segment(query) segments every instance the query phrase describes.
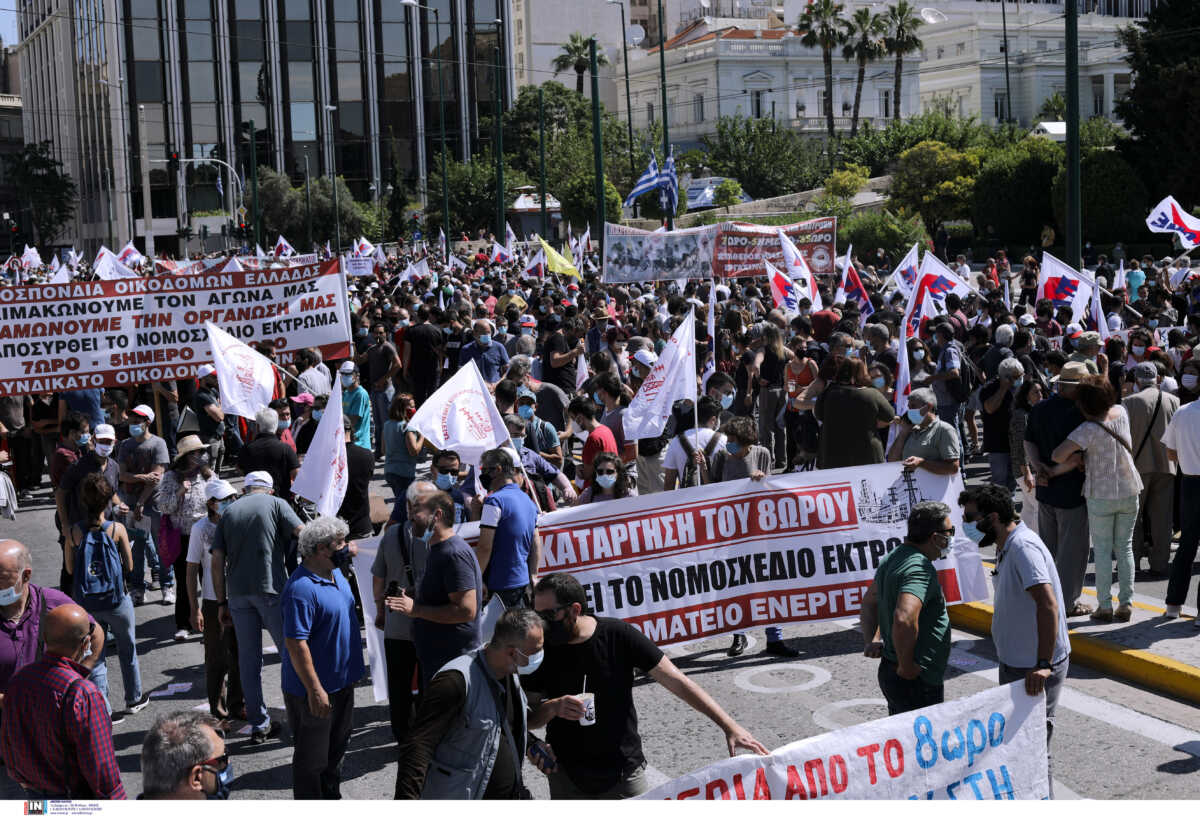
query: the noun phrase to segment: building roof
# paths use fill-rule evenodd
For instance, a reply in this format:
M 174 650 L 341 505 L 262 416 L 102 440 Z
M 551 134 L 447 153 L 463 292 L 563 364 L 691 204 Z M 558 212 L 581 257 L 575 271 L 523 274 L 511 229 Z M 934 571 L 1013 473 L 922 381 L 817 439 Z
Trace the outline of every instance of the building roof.
M 1053 141 L 1065 141 L 1067 132 L 1067 127 L 1065 122 L 1055 121 L 1040 121 L 1031 129 L 1031 134 L 1047 138 Z
M 745 28 L 733 25 L 701 32 L 697 30 L 706 26 L 705 20 L 701 19 L 691 24 L 666 41 L 665 46 L 667 50 L 686 45 L 713 40 L 719 37 L 724 40 L 782 40 L 789 34 L 800 34 L 792 29 Z M 658 45 L 648 48 L 646 53 L 658 53 Z
M 522 212 L 540 212 L 541 208 L 541 204 L 539 196 L 535 193 L 521 193 L 509 207 L 509 211 Z M 554 197 L 547 192 L 546 201 L 546 208 L 548 212 L 557 212 L 561 210 L 561 203 Z

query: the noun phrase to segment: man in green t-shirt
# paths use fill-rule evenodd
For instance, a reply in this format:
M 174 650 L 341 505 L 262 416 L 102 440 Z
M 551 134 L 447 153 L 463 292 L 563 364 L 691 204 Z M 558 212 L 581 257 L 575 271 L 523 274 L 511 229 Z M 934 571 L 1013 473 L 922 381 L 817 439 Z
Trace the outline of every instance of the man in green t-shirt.
M 951 645 L 950 625 L 944 597 L 933 562 L 948 552 L 954 533 L 949 507 L 941 502 L 926 501 L 916 504 L 910 512 L 906 540 L 881 560 L 872 584 L 862 602 L 860 626 L 865 642 L 864 655 L 882 659 L 878 673 L 879 684 L 888 702 L 889 715 L 893 715 L 940 703 L 944 700 L 943 678 Z

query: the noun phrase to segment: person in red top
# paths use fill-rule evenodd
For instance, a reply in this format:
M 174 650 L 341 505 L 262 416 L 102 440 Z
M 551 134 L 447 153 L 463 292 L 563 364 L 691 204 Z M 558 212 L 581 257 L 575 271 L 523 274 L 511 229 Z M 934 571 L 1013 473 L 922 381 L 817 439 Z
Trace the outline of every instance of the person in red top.
M 95 624 L 81 606 L 66 603 L 46 613 L 42 629 L 46 650 L 40 659 L 18 671 L 10 681 L 4 702 L 5 717 L 0 728 L 0 753 L 9 775 L 24 789 L 26 800 L 81 799 L 122 800 L 126 798 L 112 740 L 111 720 L 104 694 L 86 678 L 89 670 L 84 662 L 91 656 Z
M 600 452 L 608 452 L 619 455 L 619 449 L 613 432 L 597 420 L 600 408 L 591 396 L 582 396 L 574 398 L 567 407 L 567 415 L 569 420 L 577 424 L 580 429 L 589 433 L 583 449 L 580 473 L 585 488 L 591 485 L 593 473 L 593 461 Z
M 841 311 L 836 305 L 832 305 L 819 311 L 813 313 L 810 318 L 813 338 L 820 343 L 826 342 L 837 324 L 841 319 Z

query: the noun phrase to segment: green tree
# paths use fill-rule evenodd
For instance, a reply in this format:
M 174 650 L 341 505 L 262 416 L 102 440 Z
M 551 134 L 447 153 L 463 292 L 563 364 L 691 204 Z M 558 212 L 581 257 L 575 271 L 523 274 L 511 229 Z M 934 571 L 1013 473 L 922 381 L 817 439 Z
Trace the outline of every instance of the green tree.
M 712 134 L 703 136 L 702 141 L 708 153 L 708 165 L 714 174 L 737 179 L 746 193 L 757 199 L 804 191 L 818 186 L 827 169 L 820 144 L 790 129 L 778 128 L 768 119 L 725 116 L 718 120 Z
M 1119 155 L 1109 150 L 1094 150 L 1086 153 L 1081 160 L 1082 238 L 1096 242 L 1134 241 L 1145 235 L 1145 216 L 1149 203 L 1147 190 L 1137 171 Z M 1065 223 L 1065 166 L 1055 176 L 1053 186 L 1053 205 L 1059 224 Z
M 8 177 L 6 181 L 15 190 L 22 211 L 29 214 L 34 230 L 34 244 L 44 246 L 51 245 L 74 214 L 77 191 L 74 181 L 63 169 L 63 164 L 54 158 L 51 141 L 26 144 L 18 151 L 5 157 Z
M 464 163 L 451 159 L 447 162 L 448 211 L 451 215 L 451 228 L 445 230 L 448 238 L 460 231 L 472 234 L 481 227 L 489 231 L 494 231 L 496 211 L 496 185 L 495 162 L 491 153 L 486 149 L 475 154 L 469 162 Z M 442 224 L 442 206 L 441 155 L 436 153 L 431 158 L 425 218 L 427 232 L 433 235 Z M 516 188 L 528 184 L 529 180 L 525 174 L 505 164 L 505 197 L 507 201 L 517 196 Z
M 603 226 L 596 223 L 598 212 L 595 191 L 595 173 L 591 165 L 578 168 L 560 187 L 558 195 L 564 219 L 576 225 L 591 224 L 594 237 Z M 605 214 L 607 221 L 619 221 L 622 199 L 615 186 L 606 177 L 605 182 Z
M 895 57 L 893 100 L 893 119 L 900 119 L 903 61 L 904 56 L 919 51 L 923 48 L 923 43 L 917 33 L 923 23 L 916 8 L 906 0 L 899 0 L 896 4 L 888 7 L 886 14 L 888 33 L 885 42 L 887 53 Z
M 899 261 L 913 244 L 928 245 L 929 236 L 920 217 L 899 215 L 889 210 L 855 214 L 839 222 L 838 241 L 840 245 L 853 244 L 859 257 L 867 257 L 882 247 L 892 262 Z
M 845 41 L 842 54 L 846 61 L 856 61 L 858 67 L 850 137 L 857 135 L 863 85 L 865 81 L 865 72 L 867 64 L 881 58 L 885 52 L 884 38 L 887 33 L 887 24 L 883 16 L 872 11 L 871 7 L 860 7 L 847 19 L 841 19 Z
M 868 168 L 872 177 L 890 172 L 900 154 L 923 141 L 938 141 L 958 150 L 977 148 L 993 150 L 1018 142 L 1025 137 L 1026 133 L 1014 125 L 1005 125 L 994 128 L 980 123 L 975 117 L 962 118 L 940 111 L 932 111 L 900 120 L 893 120 L 883 128 L 874 128 L 869 121 L 864 124 L 856 137 L 844 139 L 839 147 L 843 162 L 859 164 Z
M 825 94 L 824 99 L 824 113 L 827 123 L 827 131 L 830 142 L 834 139 L 833 92 L 833 79 L 832 56 L 834 49 L 844 44 L 846 35 L 841 26 L 841 15 L 845 7 L 834 0 L 811 0 L 806 6 L 798 21 L 799 28 L 804 31 L 800 41 L 808 48 L 821 48 L 824 71 Z
M 903 152 L 892 177 L 891 202 L 907 211 L 916 212 L 921 216 L 928 233 L 933 234 L 943 222 L 969 215 L 975 181 L 979 168 L 979 156 L 973 151 L 959 151 L 939 142 L 925 141 Z
M 728 213 L 728 208 L 741 202 L 742 190 L 741 186 L 735 179 L 727 178 L 720 182 L 714 191 L 713 200 L 714 207 L 724 207 Z
M 702 175 L 706 172 L 709 160 L 708 155 L 704 150 L 693 148 L 676 155 L 676 167 L 679 174 L 687 174 L 697 177 Z
M 1051 198 L 1051 190 L 1055 176 L 1063 165 L 1064 152 L 1061 146 L 1049 140 L 1031 137 L 1011 146 L 987 153 L 976 179 L 972 211 L 972 219 L 977 232 L 1012 244 L 1033 245 L 1038 241 L 1042 227 L 1055 221 Z
M 574 70 L 576 74 L 576 93 L 582 96 L 584 89 L 584 77 L 590 68 L 590 52 L 589 37 L 585 37 L 579 32 L 574 32 L 570 34 L 568 42 L 563 44 L 561 48 L 561 53 L 556 56 L 552 62 L 555 76 L 569 70 Z M 606 66 L 610 63 L 601 49 L 597 49 L 597 66 Z
M 1080 141 L 1081 149 L 1107 148 L 1120 146 L 1129 139 L 1129 134 L 1123 127 L 1102 116 L 1095 116 L 1081 122 L 1080 129 Z
M 258 177 L 258 205 L 264 241 L 273 242 L 278 235 L 298 239 L 302 235 L 306 235 L 307 222 L 304 216 L 305 212 L 302 187 L 299 191 L 294 188 L 288 176 L 264 165 L 260 165 Z
M 1038 111 L 1037 116 L 1040 121 L 1065 121 L 1066 115 L 1066 102 L 1063 94 L 1059 92 L 1055 92 L 1044 100 Z
M 1194 48 L 1178 47 L 1180 33 L 1200 30 L 1200 4 L 1192 0 L 1159 0 L 1150 10 L 1145 19 L 1118 31 L 1118 38 L 1127 53 L 1125 58 L 1132 71 L 1131 89 L 1116 104 L 1116 112 L 1134 138 L 1122 147 L 1122 153 L 1131 160 L 1156 199 L 1170 192 L 1180 201 L 1190 203 L 1200 199 L 1200 154 L 1194 144 L 1200 100 L 1200 58 Z
M 831 195 L 842 198 L 851 199 L 866 185 L 870 178 L 868 169 L 850 162 L 842 168 L 833 172 L 826 180 L 824 186 L 826 192 Z

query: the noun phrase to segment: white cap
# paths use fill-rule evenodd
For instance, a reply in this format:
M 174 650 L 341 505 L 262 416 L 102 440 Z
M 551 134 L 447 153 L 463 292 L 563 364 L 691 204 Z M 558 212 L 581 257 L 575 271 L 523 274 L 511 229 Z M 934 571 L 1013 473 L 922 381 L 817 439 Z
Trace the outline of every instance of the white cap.
M 274 488 L 273 478 L 267 471 L 252 471 L 246 475 L 244 479 L 244 487 L 247 488 L 259 487 Z
M 648 349 L 639 349 L 634 355 L 634 360 L 650 368 L 653 368 L 657 362 L 657 355 Z
M 1036 320 L 1032 315 L 1025 313 L 1027 314 L 1022 314 L 1018 320 L 1019 325 L 1023 327 L 1028 327 L 1036 324 Z
M 216 373 L 216 367 L 212 364 L 203 364 L 198 369 L 196 377 L 197 380 L 202 379 L 212 374 Z
M 339 368 L 339 372 L 342 374 L 355 374 L 357 369 L 355 365 L 352 361 L 348 360 L 343 362 Z
M 93 437 L 96 439 L 116 439 L 115 428 L 110 424 L 98 424 L 93 432 Z
M 149 405 L 142 404 L 133 408 L 131 412 L 132 413 L 144 418 L 149 422 L 153 422 L 155 418 L 155 413 Z
M 220 500 L 236 494 L 236 490 L 228 481 L 218 479 L 207 482 L 204 488 L 206 499 L 211 500 L 213 499 Z

